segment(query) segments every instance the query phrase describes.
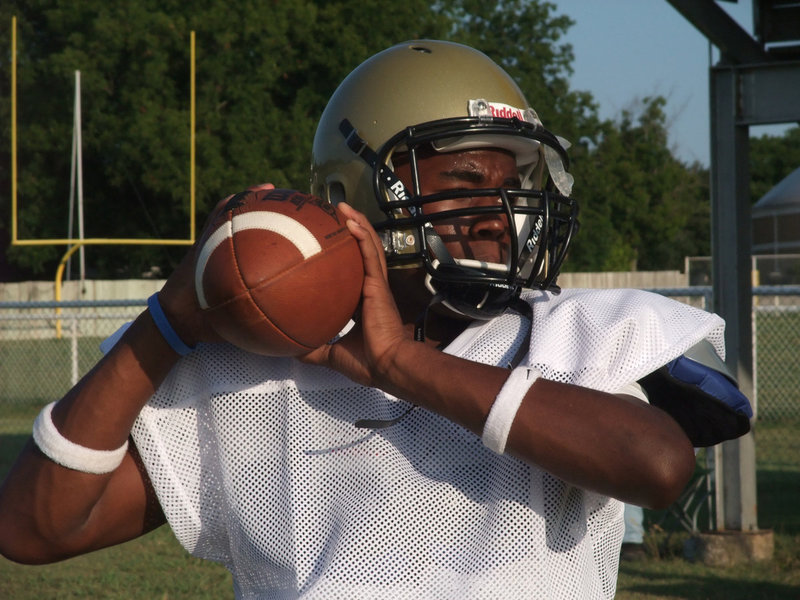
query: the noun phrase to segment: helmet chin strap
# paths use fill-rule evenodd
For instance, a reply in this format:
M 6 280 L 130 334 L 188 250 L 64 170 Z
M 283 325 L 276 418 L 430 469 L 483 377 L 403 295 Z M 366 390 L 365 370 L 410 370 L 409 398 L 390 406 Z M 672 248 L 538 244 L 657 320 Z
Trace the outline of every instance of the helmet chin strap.
M 443 294 L 437 292 L 431 299 L 417 318 L 415 323 L 414 336 L 414 340 L 420 342 L 425 342 L 425 329 L 427 322 L 430 309 L 432 306 L 443 303 L 444 299 Z
M 415 409 L 419 406 L 417 405 L 413 404 L 396 418 L 387 420 L 373 419 L 363 419 L 357 420 L 354 424 L 355 427 L 363 429 L 371 429 L 376 430 L 381 429 L 385 429 L 399 422 Z

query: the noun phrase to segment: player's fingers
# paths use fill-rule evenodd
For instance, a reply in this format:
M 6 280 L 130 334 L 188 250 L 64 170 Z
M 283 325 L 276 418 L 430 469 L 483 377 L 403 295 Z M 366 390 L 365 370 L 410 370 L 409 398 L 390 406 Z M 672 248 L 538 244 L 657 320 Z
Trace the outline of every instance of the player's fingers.
M 376 250 L 374 242 L 368 230 L 355 220 L 347 219 L 347 225 L 348 229 L 358 241 L 364 263 L 364 269 L 365 277 L 370 277 L 385 282 L 387 278 L 387 274 L 385 266 L 382 262 L 380 256 Z
M 368 245 L 362 245 L 362 254 L 366 253 L 364 259 L 375 260 L 379 266 L 380 273 L 385 279 L 387 276 L 387 267 L 382 243 L 378 235 L 365 215 L 352 207 L 346 203 L 341 203 L 336 206 L 340 209 L 342 213 L 354 226 L 349 226 L 350 230 L 361 242 L 362 238 Z M 363 231 L 363 238 L 356 232 L 355 227 Z

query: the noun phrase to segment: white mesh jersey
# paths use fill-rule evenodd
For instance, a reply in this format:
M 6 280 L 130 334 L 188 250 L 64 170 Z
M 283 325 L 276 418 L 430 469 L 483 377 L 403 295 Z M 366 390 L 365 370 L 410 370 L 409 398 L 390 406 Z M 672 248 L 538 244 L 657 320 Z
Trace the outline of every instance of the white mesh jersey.
M 226 564 L 233 576 L 237 598 L 316 598 L 350 600 L 357 598 L 547 598 L 612 598 L 615 592 L 619 550 L 623 532 L 622 503 L 571 486 L 535 467 L 486 449 L 476 435 L 420 407 L 393 426 L 380 431 L 355 428 L 358 419 L 391 419 L 411 405 L 373 389 L 362 387 L 332 371 L 293 360 L 259 357 L 226 345 L 205 345 L 180 361 L 140 415 L 132 432 L 170 525 L 183 546 L 194 555 Z M 707 337 L 721 353 L 723 321 L 714 315 L 645 292 L 573 290 L 560 294 L 530 293 L 534 322 L 528 363 L 541 369 L 546 378 L 613 391 L 624 388 Z M 513 313 L 469 327 L 446 351 L 480 362 L 504 366 L 525 337 L 528 321 Z

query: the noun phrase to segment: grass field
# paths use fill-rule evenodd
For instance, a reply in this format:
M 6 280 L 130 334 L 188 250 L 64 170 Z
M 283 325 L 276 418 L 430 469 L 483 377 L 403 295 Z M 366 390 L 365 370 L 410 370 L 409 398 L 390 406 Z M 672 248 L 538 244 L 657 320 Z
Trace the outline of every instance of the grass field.
M 22 566 L 0 558 L 0 599 L 28 600 L 71 599 L 148 600 L 233 598 L 231 577 L 223 567 L 193 558 L 180 547 L 168 527 L 162 527 L 149 535 L 125 544 L 52 565 L 40 566 Z M 779 469 L 776 482 L 782 493 L 790 494 L 790 502 L 773 501 L 777 507 L 792 506 L 791 511 L 772 513 L 771 526 L 776 527 L 776 549 L 773 561 L 742 565 L 729 569 L 713 568 L 683 559 L 682 547 L 689 535 L 676 531 L 663 531 L 653 528 L 646 538 L 647 559 L 633 563 L 622 563 L 617 598 L 622 600 L 797 600 L 800 596 L 800 518 L 796 509 L 800 481 L 796 467 L 788 473 Z M 0 477 L 4 475 L 27 438 L 36 409 L 30 406 L 13 406 L 0 415 Z
M 66 337 L 59 339 L 4 340 L 0 342 L 0 410 L 19 404 L 40 404 L 42 398 L 58 399 L 72 387 L 72 340 Z M 77 340 L 78 374 L 86 373 L 102 356 L 98 345 L 103 338 L 86 337 Z
M 178 545 L 168 527 L 162 527 L 149 535 L 125 544 L 51 565 L 41 566 L 21 566 L 0 558 L 0 598 L 12 600 L 87 599 L 147 600 L 188 599 L 220 599 L 233 597 L 230 574 L 223 567 L 191 557 Z
M 189 557 L 177 543 L 166 526 L 148 535 L 126 544 L 49 566 L 22 566 L 0 559 L 0 597 L 11 600 L 88 599 L 126 600 L 215 599 L 233 598 L 231 577 L 224 567 Z M 800 596 L 800 539 L 778 535 L 775 559 L 768 563 L 749 564 L 732 569 L 717 569 L 689 562 L 675 555 L 660 558 L 652 557 L 640 562 L 623 564 L 620 573 L 617 599 L 626 600 L 797 600 Z

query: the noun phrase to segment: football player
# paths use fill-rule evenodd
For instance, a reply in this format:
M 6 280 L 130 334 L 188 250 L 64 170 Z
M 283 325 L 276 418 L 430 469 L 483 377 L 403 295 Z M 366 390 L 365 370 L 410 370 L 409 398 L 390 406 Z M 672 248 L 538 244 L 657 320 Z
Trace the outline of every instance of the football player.
M 547 130 L 514 81 L 496 63 L 472 48 L 447 42 L 415 41 L 396 45 L 363 62 L 340 84 L 321 117 L 313 145 L 311 191 L 339 207 L 361 248 L 366 276 L 355 327 L 336 341 L 297 359 L 258 356 L 219 342 L 204 322 L 192 286 L 192 252 L 98 364 L 72 391 L 37 417 L 33 435 L 0 493 L 0 550 L 11 559 L 31 563 L 53 561 L 131 539 L 167 520 L 189 553 L 224 564 L 232 571 L 237 598 L 613 598 L 623 526 L 623 502 L 663 509 L 677 498 L 695 469 L 693 446 L 714 444 L 747 431 L 749 405 L 723 371 L 723 323 L 719 317 L 653 294 L 632 290 L 559 290 L 556 279 L 578 225 L 565 141 Z

